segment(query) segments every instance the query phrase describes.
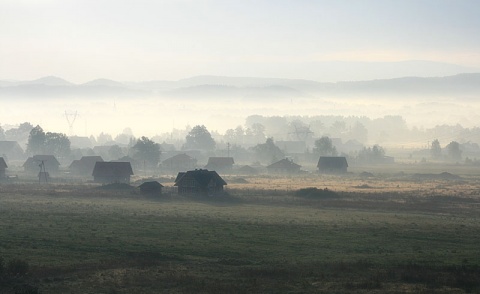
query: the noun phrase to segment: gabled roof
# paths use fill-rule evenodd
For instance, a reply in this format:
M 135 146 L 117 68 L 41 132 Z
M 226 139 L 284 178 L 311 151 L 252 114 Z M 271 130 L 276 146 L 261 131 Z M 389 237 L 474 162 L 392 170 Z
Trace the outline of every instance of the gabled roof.
M 43 162 L 48 165 L 54 165 L 59 166 L 60 164 L 54 155 L 34 155 L 33 157 L 29 157 L 26 161 L 23 166 L 28 166 L 32 164 L 37 164 Z
M 267 165 L 267 169 L 300 169 L 301 167 L 301 166 L 288 159 L 283 159 L 281 160 L 276 162 L 268 166 Z
M 139 187 L 140 189 L 144 189 L 151 190 L 160 188 L 165 187 L 157 181 L 149 181 L 142 183 Z
M 345 157 L 335 157 L 321 156 L 319 159 L 317 166 L 319 168 L 345 168 L 349 166 Z
M 234 164 L 234 160 L 233 157 L 209 157 L 208 161 L 207 166 L 215 166 L 217 167 L 230 166 Z
M 130 162 L 96 162 L 92 174 L 94 177 L 99 176 L 115 177 L 128 176 L 133 175 L 133 171 Z
M 179 173 L 176 178 L 174 186 L 179 186 L 181 185 L 183 180 L 190 178 L 192 178 L 200 185 L 198 186 L 207 187 L 209 183 L 213 180 L 217 182 L 217 184 L 222 185 L 227 185 L 227 183 L 220 177 L 216 171 L 211 171 L 204 169 L 197 169 L 199 170 L 195 170 L 184 172 Z
M 102 162 L 104 161 L 102 157 L 100 156 L 82 156 L 80 160 L 81 163 L 85 164 L 89 164 L 94 165 L 94 163 L 98 162 Z
M 236 171 L 240 173 L 250 174 L 254 174 L 258 173 L 258 170 L 254 168 L 249 165 L 246 165 L 241 167 Z
M 196 161 L 196 159 L 190 156 L 185 153 L 181 153 L 164 160 L 163 162 L 164 164 L 174 162 L 179 162 L 192 161 Z
M 0 168 L 4 168 L 3 169 L 8 167 L 3 157 L 0 157 Z

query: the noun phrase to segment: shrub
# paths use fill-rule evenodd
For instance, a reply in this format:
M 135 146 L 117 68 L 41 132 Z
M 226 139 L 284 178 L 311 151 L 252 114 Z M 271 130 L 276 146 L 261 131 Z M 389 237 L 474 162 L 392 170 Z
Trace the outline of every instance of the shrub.
M 337 193 L 326 188 L 324 189 L 320 189 L 313 187 L 309 187 L 311 188 L 305 188 L 297 190 L 295 193 L 296 196 L 315 199 L 319 199 L 334 198 L 338 197 Z

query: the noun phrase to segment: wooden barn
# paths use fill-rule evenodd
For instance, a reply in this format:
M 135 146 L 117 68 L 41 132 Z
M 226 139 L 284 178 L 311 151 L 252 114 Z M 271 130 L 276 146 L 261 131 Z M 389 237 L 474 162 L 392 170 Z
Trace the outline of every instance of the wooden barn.
M 197 164 L 197 159 L 194 158 L 190 156 L 185 153 L 181 153 L 171 157 L 167 159 L 162 162 L 162 169 L 175 172 L 178 172 L 182 170 L 190 170 L 195 168 Z
M 185 172 L 178 173 L 174 186 L 178 187 L 178 194 L 195 194 L 209 196 L 223 192 L 224 186 L 228 184 L 220 177 L 216 171 L 211 171 L 204 169 L 198 169 Z
M 337 157 L 321 156 L 319 159 L 317 166 L 319 173 L 335 173 L 339 174 L 348 172 L 347 171 L 348 165 L 347 161 L 345 157 Z
M 301 166 L 288 159 L 283 159 L 281 160 L 276 162 L 266 167 L 269 174 L 296 174 L 300 172 L 300 170 Z
M 234 162 L 234 161 L 233 157 L 209 157 L 207 165 L 204 167 L 208 170 L 215 170 L 221 172 L 231 172 L 233 168 Z
M 44 171 L 49 173 L 50 174 L 58 173 L 60 164 L 54 155 L 34 155 L 33 157 L 29 157 L 23 165 L 25 172 L 37 174 L 40 170 L 40 166 L 43 162 L 44 167 Z
M 3 157 L 0 157 L 0 179 L 4 179 L 6 176 L 6 168 L 8 168 L 8 167 Z
M 161 195 L 162 193 L 162 189 L 164 186 L 157 181 L 150 181 L 142 183 L 139 187 L 140 191 L 142 194 L 151 195 Z
M 106 183 L 104 184 L 113 183 L 125 183 L 130 184 L 130 176 L 133 175 L 133 171 L 130 162 L 96 162 L 92 174 L 94 178 L 94 182 L 99 183 Z
M 96 162 L 102 162 L 104 161 L 101 156 L 82 156 L 80 160 L 74 160 L 69 167 L 70 172 L 75 175 L 81 175 L 90 176 L 92 173 L 95 166 Z

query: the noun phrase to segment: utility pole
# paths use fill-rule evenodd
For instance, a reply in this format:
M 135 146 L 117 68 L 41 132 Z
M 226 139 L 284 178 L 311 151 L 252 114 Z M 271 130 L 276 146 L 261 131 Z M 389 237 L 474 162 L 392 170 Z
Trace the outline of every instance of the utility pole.
M 227 157 L 230 157 L 230 144 L 228 141 L 227 146 Z

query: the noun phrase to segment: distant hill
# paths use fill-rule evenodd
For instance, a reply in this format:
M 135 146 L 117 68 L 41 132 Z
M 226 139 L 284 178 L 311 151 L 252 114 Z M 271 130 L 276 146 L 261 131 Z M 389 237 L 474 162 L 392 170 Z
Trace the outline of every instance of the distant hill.
M 88 97 L 92 98 L 109 97 L 141 97 L 150 96 L 183 98 L 213 98 L 217 99 L 238 97 L 252 99 L 269 98 L 267 99 L 302 97 L 336 97 L 347 96 L 351 97 L 360 96 L 381 96 L 387 98 L 391 96 L 412 97 L 423 96 L 427 97 L 432 96 L 436 97 L 453 96 L 459 98 L 477 98 L 480 93 L 480 73 L 467 73 L 450 76 L 440 77 L 405 77 L 401 78 L 329 83 L 323 83 L 309 80 L 242 77 L 208 76 L 200 76 L 174 81 L 119 82 L 106 79 L 98 79 L 83 84 L 77 85 L 57 77 L 46 77 L 31 81 L 0 81 L 0 97 L 23 97 L 27 98 L 44 97 Z

